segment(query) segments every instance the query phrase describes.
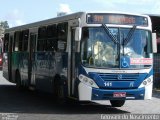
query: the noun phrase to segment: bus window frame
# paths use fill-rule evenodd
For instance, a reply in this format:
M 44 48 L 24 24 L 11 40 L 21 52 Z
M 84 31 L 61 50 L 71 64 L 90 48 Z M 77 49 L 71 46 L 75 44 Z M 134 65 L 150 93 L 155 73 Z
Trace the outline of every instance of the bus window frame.
M 8 52 L 9 48 L 8 50 L 9 46 L 9 38 L 10 34 L 8 33 L 6 33 L 4 37 L 4 41 L 3 46 L 4 46 L 3 49 L 4 52 Z M 7 36 L 7 40 L 6 38 Z

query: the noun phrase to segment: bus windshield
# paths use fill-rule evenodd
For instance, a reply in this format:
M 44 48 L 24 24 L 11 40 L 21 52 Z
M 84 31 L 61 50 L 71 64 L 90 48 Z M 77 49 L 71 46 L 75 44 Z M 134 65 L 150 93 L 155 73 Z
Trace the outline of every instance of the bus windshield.
M 113 37 L 110 36 L 106 31 L 104 27 L 84 27 L 82 31 L 81 55 L 82 64 L 87 67 L 104 68 L 121 68 L 121 59 L 125 57 L 129 59 L 129 62 L 127 68 L 142 68 L 151 66 L 151 64 L 147 64 L 142 62 L 139 64 L 130 64 L 131 59 L 141 59 L 153 57 L 150 55 L 151 51 L 151 32 L 147 30 L 137 29 L 135 29 L 132 33 L 131 37 L 127 40 L 128 34 L 130 34 L 130 32 L 132 28 L 120 28 L 112 27 L 108 28 L 109 30 Z M 117 40 L 113 40 L 113 38 Z M 117 41 L 119 42 L 114 42 Z

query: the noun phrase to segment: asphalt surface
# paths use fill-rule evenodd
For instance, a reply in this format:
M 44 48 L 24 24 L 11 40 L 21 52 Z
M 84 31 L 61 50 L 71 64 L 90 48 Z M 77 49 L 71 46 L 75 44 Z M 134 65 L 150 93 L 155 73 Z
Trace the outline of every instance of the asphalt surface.
M 5 120 L 73 120 L 100 120 L 102 115 L 107 114 L 107 115 L 112 114 L 160 114 L 160 94 L 158 93 L 154 93 L 153 96 L 152 100 L 148 100 L 142 101 L 138 100 L 134 101 L 126 101 L 125 105 L 121 108 L 117 108 L 111 107 L 109 102 L 103 102 L 107 105 L 102 105 L 90 103 L 86 104 L 81 104 L 64 105 L 56 104 L 52 95 L 40 92 L 35 92 L 27 90 L 23 90 L 21 91 L 16 88 L 15 85 L 8 82 L 2 77 L 2 73 L 0 71 L 0 119 Z

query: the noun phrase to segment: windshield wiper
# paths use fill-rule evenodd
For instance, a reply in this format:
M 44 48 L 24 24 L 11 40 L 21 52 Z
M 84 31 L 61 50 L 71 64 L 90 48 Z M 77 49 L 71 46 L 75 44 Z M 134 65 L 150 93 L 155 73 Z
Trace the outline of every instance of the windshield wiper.
M 134 25 L 130 30 L 128 34 L 127 33 L 127 37 L 123 40 L 122 46 L 123 44 L 123 47 L 128 44 L 128 43 L 131 39 L 136 28 L 136 25 Z
M 102 24 L 102 26 L 107 34 L 108 34 L 111 39 L 115 44 L 119 44 L 119 42 L 115 37 L 110 31 L 108 27 L 104 24 Z

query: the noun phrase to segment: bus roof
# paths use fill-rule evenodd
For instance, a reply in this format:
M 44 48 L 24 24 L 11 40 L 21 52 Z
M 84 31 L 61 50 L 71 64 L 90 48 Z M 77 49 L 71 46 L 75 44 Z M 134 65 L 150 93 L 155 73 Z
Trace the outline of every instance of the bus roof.
M 130 15 L 141 16 L 148 17 L 148 15 L 143 15 L 131 13 L 124 12 L 120 12 L 114 11 L 116 12 L 110 11 L 93 11 L 95 12 L 91 11 L 93 12 L 79 12 L 75 13 L 62 16 L 49 19 L 36 22 L 24 25 L 11 28 L 5 30 L 6 34 L 7 32 L 18 31 L 19 31 L 31 28 L 35 28 L 40 26 L 49 25 L 54 23 L 58 23 L 73 19 L 79 18 L 83 16 L 84 15 L 86 14 L 84 13 L 104 13 L 123 14 Z
M 57 21 L 57 23 L 62 21 L 63 22 L 67 20 L 74 19 L 81 17 L 84 13 L 85 12 L 79 12 L 75 13 L 62 16 L 49 19 L 36 22 L 24 25 L 11 28 L 5 30 L 5 32 L 9 32 L 17 30 L 18 31 L 27 29 L 32 28 L 38 27 L 41 26 L 53 24 L 53 22 L 56 23 Z

